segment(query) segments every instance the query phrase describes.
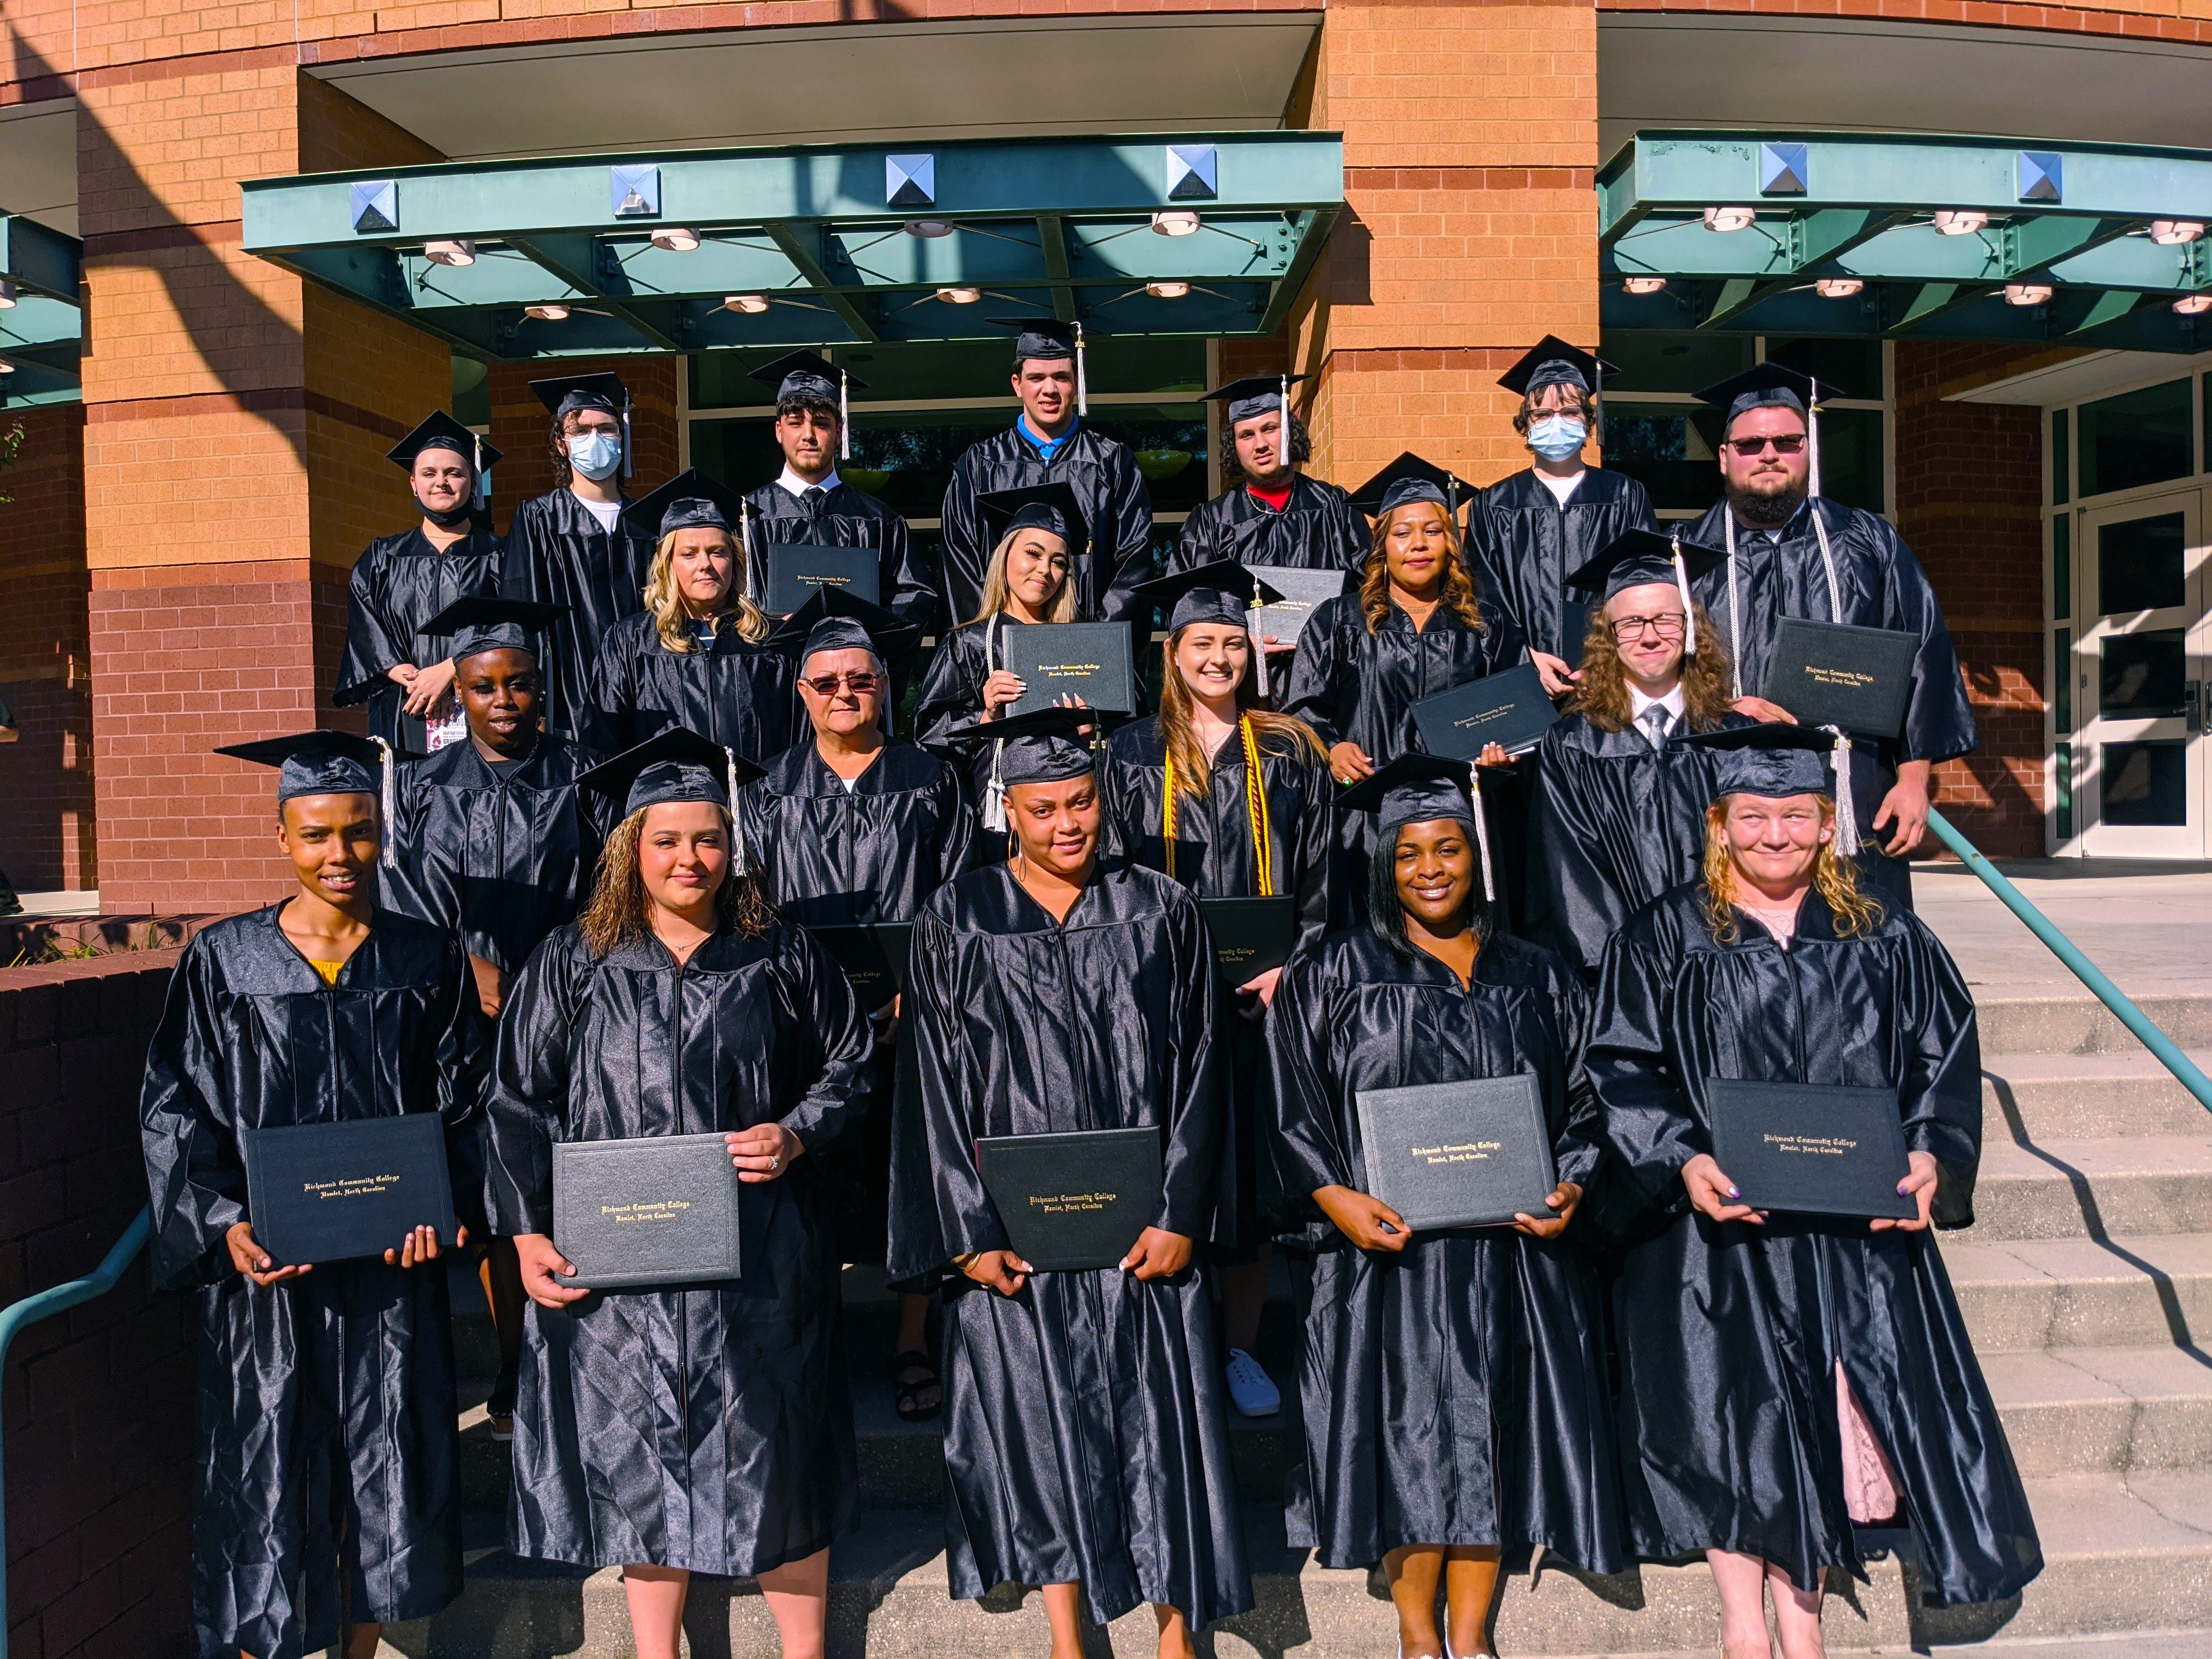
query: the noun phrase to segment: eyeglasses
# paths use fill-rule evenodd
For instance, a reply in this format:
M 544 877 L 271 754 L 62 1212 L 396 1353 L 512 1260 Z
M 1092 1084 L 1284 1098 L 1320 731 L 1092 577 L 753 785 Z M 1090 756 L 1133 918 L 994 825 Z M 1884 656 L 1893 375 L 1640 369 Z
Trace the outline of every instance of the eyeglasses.
M 847 689 L 855 695 L 867 695 L 875 692 L 881 684 L 881 677 L 872 672 L 860 672 L 832 676 L 827 675 L 805 680 L 804 684 L 818 696 L 828 698 L 837 695 L 841 689 Z
M 1685 614 L 1670 612 L 1645 617 L 1631 617 L 1613 620 L 1611 624 L 1615 641 L 1620 645 L 1636 642 L 1647 631 L 1653 632 L 1662 641 L 1671 641 L 1683 636 L 1685 627 Z
M 1805 448 L 1807 439 L 1803 433 L 1723 440 L 1724 447 L 1732 447 L 1740 457 L 1748 459 L 1760 455 L 1770 445 L 1781 455 L 1795 455 Z

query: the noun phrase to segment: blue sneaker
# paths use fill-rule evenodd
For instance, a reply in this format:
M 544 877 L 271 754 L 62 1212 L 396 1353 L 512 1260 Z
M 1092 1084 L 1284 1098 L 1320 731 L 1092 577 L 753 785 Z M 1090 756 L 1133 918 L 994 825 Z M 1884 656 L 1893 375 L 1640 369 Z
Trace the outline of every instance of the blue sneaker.
M 1225 1381 L 1233 1407 L 1245 1418 L 1261 1418 L 1274 1415 L 1280 1410 L 1280 1391 L 1255 1357 L 1241 1348 L 1231 1348 L 1224 1368 Z

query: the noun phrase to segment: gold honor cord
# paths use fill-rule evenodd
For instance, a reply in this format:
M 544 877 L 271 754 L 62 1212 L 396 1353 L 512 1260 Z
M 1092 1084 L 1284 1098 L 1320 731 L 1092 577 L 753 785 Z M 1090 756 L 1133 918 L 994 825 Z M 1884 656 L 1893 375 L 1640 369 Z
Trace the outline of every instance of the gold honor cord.
M 1271 897 L 1276 895 L 1273 851 L 1271 817 L 1261 777 L 1260 755 L 1249 716 L 1240 718 L 1237 727 L 1246 764 L 1245 790 L 1249 819 L 1255 848 L 1256 878 L 1260 896 Z M 1177 780 L 1171 747 L 1165 758 L 1162 828 L 1167 876 L 1176 879 Z

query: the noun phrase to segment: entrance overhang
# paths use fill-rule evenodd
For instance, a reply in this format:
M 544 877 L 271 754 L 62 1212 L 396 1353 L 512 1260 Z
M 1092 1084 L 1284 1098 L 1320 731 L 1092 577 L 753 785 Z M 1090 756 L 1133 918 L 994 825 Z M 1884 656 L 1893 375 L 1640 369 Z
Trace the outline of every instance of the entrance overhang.
M 82 327 L 81 303 L 81 246 L 76 240 L 21 216 L 0 215 L 0 278 L 15 303 L 0 307 L 0 359 L 10 370 L 0 375 L 0 401 L 33 404 L 73 401 L 81 395 L 80 367 Z
M 988 318 L 1032 314 L 1079 321 L 1101 334 L 1271 335 L 1280 324 L 1343 205 L 1342 143 L 1334 133 L 1245 131 L 1103 138 L 1000 140 L 560 158 L 260 179 L 242 185 L 245 250 L 443 338 L 457 350 L 485 361 L 784 345 L 1008 338 Z

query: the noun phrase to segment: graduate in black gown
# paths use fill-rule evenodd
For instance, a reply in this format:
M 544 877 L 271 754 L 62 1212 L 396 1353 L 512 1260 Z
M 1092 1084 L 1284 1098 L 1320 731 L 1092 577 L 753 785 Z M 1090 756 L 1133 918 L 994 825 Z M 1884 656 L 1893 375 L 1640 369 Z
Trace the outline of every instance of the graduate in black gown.
M 622 811 L 583 916 L 547 938 L 517 981 L 503 1021 L 490 1110 L 495 1224 L 514 1237 L 532 1306 L 518 1402 L 508 1545 L 519 1555 L 594 1567 L 623 1565 L 638 1659 L 676 1659 L 690 1572 L 757 1577 L 792 1659 L 823 1653 L 830 1542 L 858 1523 L 856 1456 L 842 1339 L 839 1270 L 815 1158 L 855 1127 L 872 1041 L 846 976 L 804 930 L 781 921 L 731 825 L 728 780 L 757 772 L 690 734 L 672 731 L 586 775 Z M 723 1132 L 740 1187 L 741 1277 L 692 1286 L 592 1292 L 561 1282 L 574 1269 L 551 1237 L 553 1143 Z
M 1103 816 L 1091 750 L 1054 737 L 1009 741 L 1001 767 L 1017 854 L 957 878 L 927 902 L 915 931 L 905 1008 L 915 1061 L 900 1087 L 895 1121 L 890 1264 L 895 1279 L 944 1278 L 949 1588 L 956 1598 L 979 1599 L 1001 1583 L 1043 1586 L 1054 1659 L 1081 1659 L 1080 1612 L 1102 1625 L 1148 1601 L 1157 1610 L 1162 1659 L 1193 1659 L 1192 1631 L 1252 1607 L 1224 1422 L 1210 1291 L 1194 1246 L 1209 1238 L 1224 1203 L 1225 1102 L 1215 1042 L 1218 974 L 1197 900 L 1165 876 L 1099 855 Z M 1016 1255 L 979 1176 L 974 1144 L 981 1137 L 1157 1126 L 1164 1146 L 1162 1204 L 1118 1268 L 1033 1273 Z
M 848 390 L 865 389 L 866 384 L 812 352 L 796 351 L 780 358 L 750 376 L 775 388 L 774 435 L 786 459 L 780 477 L 745 495 L 749 564 L 757 572 L 764 573 L 768 545 L 776 543 L 871 549 L 878 551 L 878 601 L 912 630 L 915 641 L 936 628 L 938 607 L 936 591 L 913 554 L 907 520 L 838 475 L 837 460 L 850 458 Z M 903 656 L 892 668 L 902 684 L 909 665 Z
M 173 975 L 149 1055 L 140 1109 L 157 1284 L 197 1290 L 200 1308 L 196 1486 L 192 1532 L 193 1652 L 298 1659 L 341 1643 L 343 1659 L 371 1659 L 384 1621 L 428 1618 L 458 1596 L 463 1578 L 457 1387 L 444 1248 L 466 1242 L 418 1227 L 377 1259 L 279 1262 L 256 1237 L 241 1148 L 244 1131 L 431 1111 L 446 1118 L 459 1213 L 480 1212 L 466 1158 L 487 1064 L 471 975 L 453 936 L 378 905 L 380 750 L 358 736 L 321 731 L 218 750 L 278 768 L 278 836 L 297 878 L 292 895 L 272 907 L 216 921 L 191 940 Z
M 1102 780 L 1117 844 L 1139 863 L 1176 879 L 1202 898 L 1278 896 L 1294 907 L 1297 949 L 1317 945 L 1328 924 L 1333 787 L 1322 742 L 1303 721 L 1261 707 L 1249 609 L 1252 571 L 1230 559 L 1158 580 L 1139 591 L 1170 611 L 1158 714 L 1120 727 L 1110 737 Z M 1215 1258 L 1222 1286 L 1226 1384 L 1232 1406 L 1245 1417 L 1270 1416 L 1280 1407 L 1279 1392 L 1257 1358 L 1258 1329 L 1272 1267 L 1254 1190 L 1261 1124 L 1268 1120 L 1261 1025 L 1281 970 L 1273 967 L 1236 985 L 1218 1042 L 1231 1079 L 1231 1137 L 1224 1152 L 1235 1173 L 1237 1202 Z
M 786 919 L 810 926 L 844 927 L 867 922 L 912 923 L 926 897 L 969 866 L 975 818 L 957 767 L 929 750 L 891 738 L 885 730 L 891 683 L 884 641 L 851 616 L 832 616 L 813 624 L 798 651 L 798 686 L 812 734 L 767 763 L 764 775 L 741 793 L 739 808 L 769 890 Z M 896 999 L 874 1014 L 878 1045 L 869 1074 L 866 1122 L 859 1142 L 836 1154 L 841 1257 L 850 1262 L 880 1262 L 884 1258 Z M 912 1291 L 902 1294 L 892 1369 L 895 1413 L 904 1421 L 933 1419 L 941 1408 L 943 1386 L 927 1350 L 927 1295 Z
M 1006 325 L 1018 328 L 1012 385 L 1022 410 L 1012 429 L 975 444 L 956 461 L 942 505 L 942 563 L 938 587 L 951 618 L 970 618 L 981 612 L 993 543 L 979 499 L 991 494 L 1059 482 L 1070 489 L 1091 533 L 1085 550 L 1072 557 L 1070 574 L 1083 619 L 1121 620 L 1135 607 L 1128 590 L 1152 576 L 1152 509 L 1143 477 L 1128 447 L 1085 425 L 1080 325 L 1034 317 Z
M 743 515 L 737 497 L 695 469 L 632 505 L 625 519 L 632 536 L 652 547 L 642 610 L 608 629 L 592 683 L 593 725 L 609 744 L 628 749 L 667 729 L 686 729 L 755 761 L 787 748 L 804 731 L 789 654 L 769 645 L 771 624 L 752 594 L 759 574 L 752 570 L 735 531 Z
M 1505 935 L 1498 925 L 1486 829 L 1463 763 L 1413 755 L 1394 763 L 1346 796 L 1377 823 L 1368 921 L 1295 958 L 1285 971 L 1267 1027 L 1275 1064 L 1279 1218 L 1304 1245 L 1297 1282 L 1304 1434 L 1289 1481 L 1289 1538 L 1331 1567 L 1386 1566 L 1405 1656 L 1492 1653 L 1487 1626 L 1498 1571 L 1522 1567 L 1539 1545 L 1589 1572 L 1621 1571 L 1621 1522 L 1594 1272 L 1570 1228 L 1601 1158 L 1598 1113 L 1582 1066 L 1589 1000 L 1575 972 L 1553 953 Z M 1557 1184 L 1542 1207 L 1504 1226 L 1420 1232 L 1370 1193 L 1357 1093 L 1515 1075 L 1534 1076 L 1551 1138 Z M 1436 1618 L 1440 1579 L 1446 1592 L 1448 1630 Z
M 1918 640 L 1903 734 L 1894 740 L 1855 739 L 1851 786 L 1862 882 L 1876 896 L 1907 909 L 1911 906 L 1909 855 L 1924 836 L 1934 764 L 1974 751 L 1979 740 L 1959 662 L 1937 599 L 1912 550 L 1886 520 L 1821 495 L 1818 465 L 1818 401 L 1834 390 L 1771 362 L 1698 394 L 1719 413 L 1718 464 L 1725 486 L 1723 500 L 1682 532 L 1686 540 L 1723 550 L 1723 565 L 1694 584 L 1732 653 L 1737 708 L 1762 719 L 1779 718 L 1782 711 L 1762 696 L 1780 619 L 1789 617 L 1898 630 Z
M 1633 1551 L 1647 1559 L 1707 1555 L 1719 1586 L 1727 1659 L 1768 1659 L 1761 1584 L 1771 1591 L 1784 1659 L 1817 1656 L 1823 1569 L 1864 1573 L 1854 1526 L 1891 1522 L 1915 1533 L 1923 1595 L 1934 1605 L 1999 1601 L 2018 1594 L 2042 1566 L 2027 1501 L 1929 1225 L 1968 1225 L 1983 1114 L 1974 1005 L 1954 963 L 1918 918 L 1863 891 L 1838 840 L 1824 734 L 1771 724 L 1682 739 L 1722 747 L 1705 879 L 1674 890 L 1638 914 L 1606 955 L 1587 1061 L 1622 1176 L 1645 1208 L 1614 1285 L 1623 1475 Z M 1752 1211 L 1713 1157 L 1709 1083 L 1717 1078 L 1894 1090 L 1911 1169 L 1897 1190 L 1917 1200 L 1917 1219 L 1864 1221 Z
M 1362 574 L 1370 546 L 1366 519 L 1341 488 L 1309 477 L 1302 468 L 1312 453 L 1305 424 L 1288 408 L 1287 390 L 1307 375 L 1243 377 L 1204 394 L 1206 400 L 1224 404 L 1224 472 L 1236 483 L 1188 514 L 1170 564 L 1170 574 L 1230 559 L 1256 568 L 1281 567 L 1341 570 L 1352 580 Z
M 500 592 L 505 597 L 565 606 L 544 643 L 548 729 L 572 741 L 601 745 L 613 741 L 592 731 L 591 698 L 605 637 L 615 623 L 640 611 L 653 538 L 627 532 L 621 521 L 631 461 L 629 392 L 617 375 L 599 373 L 532 382 L 531 387 L 552 416 L 548 441 L 559 487 L 520 505 L 508 527 Z
M 453 417 L 440 410 L 427 418 L 388 453 L 388 459 L 405 470 L 422 520 L 416 528 L 373 541 L 356 562 L 349 576 L 346 648 L 331 698 L 337 708 L 367 704 L 369 734 L 410 755 L 431 752 L 426 720 L 438 726 L 440 747 L 459 736 L 447 640 L 426 633 L 425 624 L 457 599 L 497 592 L 504 547 L 483 518 L 485 480 L 501 453 Z
M 1591 601 L 1582 671 L 1563 717 L 1547 730 L 1535 752 L 1528 817 L 1528 908 L 1522 932 L 1561 955 L 1593 985 L 1607 942 L 1645 903 L 1700 873 L 1713 777 L 1712 751 L 1670 741 L 1688 732 L 1757 723 L 1730 709 L 1727 652 L 1688 585 L 1719 558 L 1713 550 L 1680 544 L 1681 572 L 1674 567 L 1675 544 L 1653 532 L 1630 530 L 1567 577 L 1569 587 Z
M 1602 379 L 1616 370 L 1589 354 L 1548 335 L 1500 378 L 1499 385 L 1522 398 L 1512 423 L 1532 453 L 1532 465 L 1484 489 L 1468 507 L 1468 538 L 1470 557 L 1482 573 L 1486 591 L 1516 619 L 1534 659 L 1545 670 L 1556 694 L 1579 662 L 1584 632 L 1584 606 L 1565 588 L 1566 575 L 1589 561 L 1624 531 L 1656 527 L 1648 493 L 1626 475 L 1584 465 L 1582 451 L 1601 431 Z

